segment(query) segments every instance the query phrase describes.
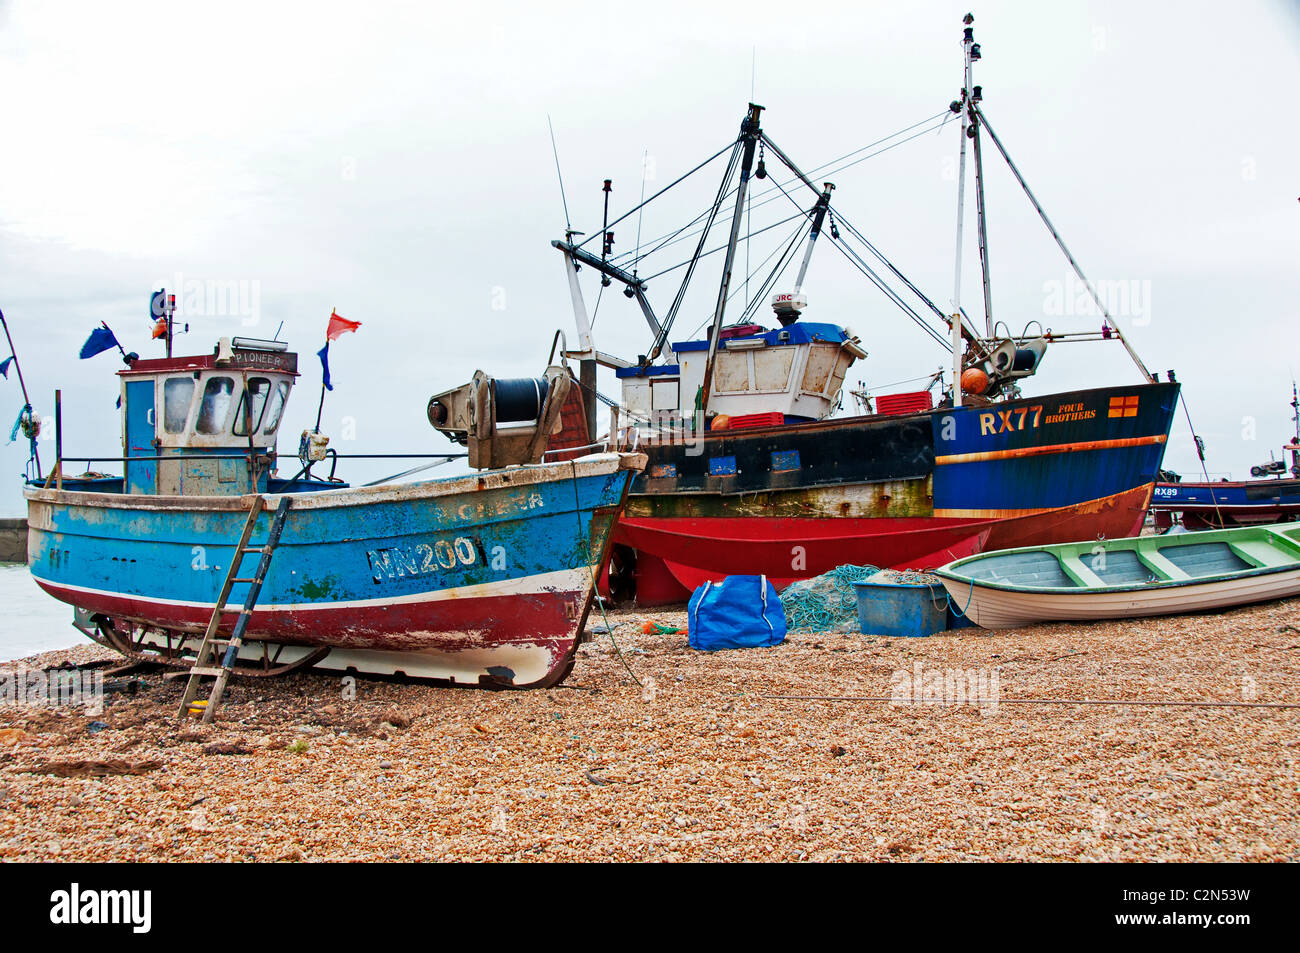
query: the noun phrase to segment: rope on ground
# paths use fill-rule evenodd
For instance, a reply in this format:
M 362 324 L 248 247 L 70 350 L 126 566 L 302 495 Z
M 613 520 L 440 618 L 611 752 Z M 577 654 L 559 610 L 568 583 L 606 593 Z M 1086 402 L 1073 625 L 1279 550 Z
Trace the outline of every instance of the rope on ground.
M 1270 702 L 1243 702 L 1196 700 L 1089 699 L 1057 698 L 994 698 L 984 699 L 974 698 L 967 701 L 971 704 L 998 704 L 1091 705 L 1108 706 L 1238 708 L 1300 709 L 1300 703 Z M 807 695 L 774 695 L 735 693 L 732 697 L 769 700 L 785 700 L 844 702 L 880 702 L 891 703 L 898 700 L 891 696 L 829 696 Z
M 588 569 L 592 587 L 592 597 L 599 607 L 606 631 L 620 661 L 627 672 L 637 686 L 644 688 L 643 684 L 630 667 L 619 647 L 614 634 L 614 630 L 605 612 L 604 602 L 599 593 L 598 581 L 591 566 L 590 553 L 590 536 L 583 531 L 581 516 L 582 511 L 578 489 L 578 481 L 575 462 L 571 460 L 572 482 L 575 498 L 575 515 L 578 522 L 578 543 L 585 552 L 584 561 Z

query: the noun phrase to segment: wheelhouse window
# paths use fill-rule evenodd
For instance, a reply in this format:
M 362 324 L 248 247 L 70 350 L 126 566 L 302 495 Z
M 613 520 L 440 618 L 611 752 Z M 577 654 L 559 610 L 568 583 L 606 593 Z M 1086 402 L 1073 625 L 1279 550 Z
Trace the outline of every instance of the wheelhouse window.
M 164 431 L 171 434 L 184 433 L 195 389 L 195 380 L 190 376 L 167 379 L 164 384 Z
M 274 433 L 279 424 L 286 402 L 290 387 L 288 381 L 281 381 L 276 386 L 267 406 L 265 424 L 263 434 L 270 434 Z
M 197 432 L 204 434 L 216 434 L 224 432 L 233 399 L 234 385 L 233 379 L 228 377 L 215 377 L 207 379 L 196 425 Z
M 245 436 L 258 430 L 271 392 L 271 383 L 268 378 L 255 377 L 248 380 L 233 422 L 233 431 L 236 435 Z

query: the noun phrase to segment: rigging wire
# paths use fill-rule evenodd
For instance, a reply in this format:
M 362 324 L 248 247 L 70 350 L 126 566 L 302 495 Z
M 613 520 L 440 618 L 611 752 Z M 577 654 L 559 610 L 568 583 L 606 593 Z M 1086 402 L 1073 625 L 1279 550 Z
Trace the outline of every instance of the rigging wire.
M 845 245 L 842 239 L 837 239 L 834 230 L 831 231 L 832 245 L 841 251 L 860 272 L 865 276 L 892 302 L 906 314 L 933 339 L 951 355 L 951 346 L 943 336 L 931 326 L 886 282 L 852 249 Z M 795 198 L 782 188 L 782 192 L 791 203 L 802 210 Z M 929 304 L 928 299 L 917 290 L 918 295 Z M 901 276 L 891 264 L 891 269 Z M 908 281 L 908 286 L 916 290 Z M 854 235 L 859 234 L 853 229 Z
M 643 201 L 623 215 L 608 225 L 611 228 L 659 197 L 693 174 L 709 164 L 729 150 L 734 150 L 741 140 L 736 139 L 708 158 L 657 192 L 648 199 Z M 592 240 L 596 236 L 594 232 L 575 247 L 580 248 Z
M 805 228 L 802 222 L 756 296 L 750 299 L 749 282 L 777 253 L 769 254 L 757 269 L 749 270 L 750 240 L 757 235 L 796 219 L 808 220 L 808 214 L 784 187 L 800 182 L 807 184 L 811 175 L 833 175 L 946 125 L 950 113 L 946 110 L 803 173 L 772 143 L 773 151 L 796 176 L 783 184 L 775 179 L 766 193 L 751 195 L 745 211 L 749 217 L 746 251 L 747 276 L 744 283 L 746 304 L 742 319 L 756 312 L 755 302 L 761 303 L 769 286 L 788 268 Z M 615 256 L 611 261 L 621 261 L 630 257 L 635 270 L 644 259 L 680 241 L 699 236 L 694 254 L 689 259 L 655 273 L 645 282 L 684 267 L 688 268 L 651 351 L 656 354 L 664 344 L 685 298 L 686 291 L 699 260 L 726 247 L 703 250 L 723 202 L 739 187 L 730 185 L 740 146 L 739 138 L 645 200 L 644 196 L 644 154 L 642 198 L 638 205 L 609 224 L 616 225 L 712 162 L 730 147 L 732 155 L 713 205 L 681 227 L 654 240 L 643 254 L 639 215 L 636 251 Z M 945 350 L 951 353 L 951 345 L 860 256 L 840 239 L 832 242 L 859 271 Z M 851 223 L 838 217 L 851 235 L 940 318 L 946 318 L 942 311 Z M 754 231 L 752 227 L 752 210 L 784 196 L 799 210 L 796 214 Z M 592 323 L 601 301 L 599 293 Z M 729 302 L 740 291 L 728 295 Z M 703 220 L 703 226 L 690 231 Z M 579 247 L 595 236 L 589 236 Z
M 741 315 L 740 323 L 744 323 L 745 318 L 757 310 L 757 304 L 762 302 L 767 290 L 788 267 L 793 258 L 793 251 L 797 249 L 807 231 L 811 226 L 806 220 L 797 226 L 782 251 L 782 246 L 778 246 L 755 268 L 752 274 L 758 274 L 780 251 L 780 258 L 754 298 Z M 690 337 L 694 338 L 713 319 L 711 314 L 705 317 L 703 321 L 692 330 Z M 729 296 L 728 301 L 738 293 L 734 292 Z
M 645 201 L 645 189 L 647 172 L 648 154 L 648 148 L 643 151 L 643 170 L 640 198 L 640 209 L 638 215 L 636 239 L 636 257 L 635 261 L 639 263 L 640 257 L 641 237 L 643 216 L 643 212 Z M 633 276 L 636 277 L 637 268 L 634 265 Z
M 845 158 L 884 142 L 925 123 L 931 123 L 937 117 L 932 117 L 906 129 L 847 154 L 839 159 L 822 165 L 809 172 L 809 176 L 821 174 L 834 175 L 865 160 L 879 155 L 929 132 L 942 128 L 943 122 L 937 123 L 907 138 L 855 160 L 845 165 L 822 172 L 824 170 Z M 693 237 L 696 233 L 681 234 L 698 222 L 707 214 L 706 210 L 678 229 L 653 239 L 651 243 L 656 245 L 645 253 L 646 257 L 678 241 Z M 754 195 L 753 208 L 759 208 L 779 198 L 777 192 L 781 185 L 773 178 L 773 187 Z M 628 257 L 631 252 L 624 252 L 614 257 L 610 261 L 619 261 Z M 799 178 L 792 178 L 783 184 L 791 185 L 799 181 Z M 724 200 L 732 194 L 733 189 L 724 196 Z M 946 110 L 942 115 L 948 115 Z
M 883 264 L 940 318 L 946 321 L 948 317 L 922 292 L 851 223 L 841 215 L 835 217 L 835 221 L 847 228 L 850 233 L 858 240 Z
M 1210 484 L 1207 467 L 1203 440 L 1196 433 L 1185 398 L 1180 387 L 1179 396 L 1200 463 L 1205 483 Z M 1215 511 L 1216 517 L 1220 525 L 1223 525 L 1223 517 L 1218 505 L 1217 494 L 1211 489 L 1210 495 Z
M 684 299 L 686 292 L 710 230 L 722 205 L 728 185 L 740 159 L 744 142 L 738 138 L 732 148 L 732 154 L 719 188 L 717 198 L 708 218 L 706 225 L 700 235 L 700 239 L 677 293 L 655 340 L 651 354 L 658 354 L 667 340 L 669 332 Z
M 972 105 L 975 114 L 1050 233 L 1077 276 L 1083 283 L 1102 314 L 1105 322 L 1114 332 L 1148 382 L 1155 382 L 1156 378 L 1147 368 L 1114 320 L 1092 284 L 1082 271 L 1080 267 L 1007 152 L 978 105 Z
M 759 289 L 752 302 L 746 306 L 740 317 L 740 323 L 756 319 L 757 311 L 764 301 L 768 293 L 776 284 L 795 261 L 795 252 L 811 230 L 811 223 L 805 228 L 799 229 L 783 255 Z
M 884 137 L 836 159 L 810 170 L 809 176 L 822 174 L 833 175 L 866 159 L 878 155 L 928 132 L 941 129 L 949 113 L 948 109 L 943 112 L 914 124 L 889 136 Z M 942 121 L 908 138 L 855 161 L 844 166 L 831 169 L 827 172 L 822 172 L 832 166 L 865 150 L 884 143 L 920 126 L 932 123 L 941 116 L 945 117 Z M 774 179 L 772 188 L 767 189 L 763 192 L 754 194 L 755 199 L 763 198 L 762 202 L 757 202 L 755 208 L 774 200 L 779 183 Z M 692 222 L 682 228 L 688 228 L 706 213 L 700 213 Z M 796 178 L 788 180 L 785 184 L 790 185 L 799 180 Z M 629 253 L 623 252 L 620 257 L 625 257 Z M 672 235 L 676 233 L 668 233 Z
M 798 214 L 792 215 L 763 227 L 744 236 L 745 240 L 751 238 L 800 218 L 805 218 L 807 213 L 801 210 Z M 647 283 L 653 279 L 676 270 L 688 264 L 691 260 L 687 259 L 660 271 L 642 280 Z M 702 253 L 699 257 L 704 258 L 726 249 L 727 245 L 721 245 Z M 759 269 L 763 266 L 760 262 Z
M 951 355 L 951 344 L 931 326 L 906 302 L 855 252 L 841 241 L 833 241 L 831 245 L 841 251 L 860 272 L 865 276 L 892 302 L 897 306 L 938 344 Z
M 594 329 L 595 325 L 597 319 L 605 285 L 601 283 L 599 288 L 597 297 L 591 318 L 589 324 L 589 329 Z
M 891 135 L 878 140 L 812 169 L 806 174 L 810 177 L 821 174 L 822 170 L 834 165 L 859 153 L 874 147 L 913 130 L 922 125 L 929 124 L 942 117 L 946 123 L 946 117 L 950 114 L 950 110 L 945 109 L 939 113 L 905 128 Z M 839 171 L 850 166 L 843 166 Z

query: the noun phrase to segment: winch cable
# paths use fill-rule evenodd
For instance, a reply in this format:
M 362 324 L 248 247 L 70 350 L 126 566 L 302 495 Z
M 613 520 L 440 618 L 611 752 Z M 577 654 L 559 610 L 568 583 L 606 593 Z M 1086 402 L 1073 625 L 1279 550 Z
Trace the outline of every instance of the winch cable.
M 575 497 L 575 514 L 578 524 L 578 543 L 586 552 L 584 562 L 587 567 L 592 586 L 593 600 L 598 603 L 606 630 L 616 654 L 627 672 L 638 687 L 644 688 L 643 684 L 633 671 L 623 655 L 614 635 L 614 628 L 610 623 L 604 607 L 604 601 L 599 592 L 597 579 L 591 567 L 590 536 L 583 531 L 581 515 L 582 510 L 578 489 L 578 479 L 575 461 L 569 460 L 572 471 L 572 484 Z
M 1206 484 L 1210 484 L 1204 449 L 1204 443 L 1198 435 L 1193 425 L 1185 398 L 1180 387 L 1179 396 L 1198 457 Z M 1220 512 L 1216 493 L 1211 485 L 1210 492 L 1211 500 L 1214 506 L 1216 517 L 1220 526 L 1224 525 L 1222 513 Z

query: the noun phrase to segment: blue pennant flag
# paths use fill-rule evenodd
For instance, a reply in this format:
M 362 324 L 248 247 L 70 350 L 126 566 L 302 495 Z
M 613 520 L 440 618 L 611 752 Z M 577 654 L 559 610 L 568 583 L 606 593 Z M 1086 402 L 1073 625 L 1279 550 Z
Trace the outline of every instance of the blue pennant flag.
M 9 368 L 15 357 L 11 356 L 0 363 L 0 375 L 7 379 L 7 376 Z
M 324 347 L 317 353 L 321 361 L 323 372 L 323 386 L 328 390 L 332 391 L 332 387 L 328 362 L 329 343 L 327 342 Z
M 80 351 L 80 359 L 86 359 L 92 357 L 106 350 L 120 346 L 112 331 L 106 325 L 93 330 Z
M 29 407 L 25 405 L 19 414 L 11 430 L 7 443 L 10 444 L 14 443 L 18 435 L 22 422 L 24 414 L 28 411 Z

